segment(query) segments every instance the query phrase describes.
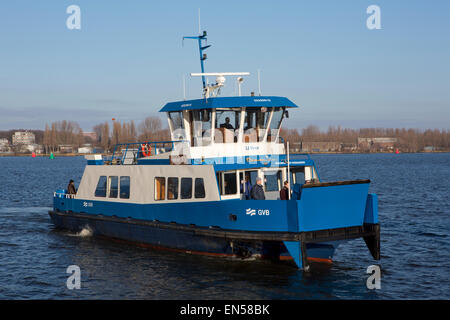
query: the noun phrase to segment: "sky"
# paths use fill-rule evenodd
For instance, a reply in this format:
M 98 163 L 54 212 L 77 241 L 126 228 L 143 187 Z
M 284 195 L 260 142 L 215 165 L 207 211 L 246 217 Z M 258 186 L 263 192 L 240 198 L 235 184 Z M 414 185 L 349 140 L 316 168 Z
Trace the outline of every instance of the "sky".
M 138 122 L 148 116 L 159 116 L 164 120 L 166 115 L 158 113 L 165 103 L 183 99 L 183 76 L 186 80 L 186 97 L 190 99 L 201 98 L 201 79 L 188 76 L 192 72 L 200 72 L 197 42 L 190 40 L 181 41 L 183 36 L 198 35 L 198 12 L 199 8 L 201 29 L 208 31 L 208 58 L 205 63 L 205 72 L 250 72 L 242 86 L 243 96 L 257 91 L 257 69 L 261 70 L 261 90 L 263 95 L 286 96 L 300 107 L 291 113 L 284 126 L 301 129 L 309 125 L 316 125 L 322 129 L 339 125 L 350 128 L 384 127 L 450 129 L 450 1 L 401 0 L 389 1 L 373 0 L 263 1 L 164 1 L 17 0 L 0 2 L 0 130 L 17 128 L 44 129 L 46 123 L 63 120 L 77 121 L 85 131 L 90 131 L 95 124 L 112 120 Z M 80 29 L 68 29 L 66 23 L 70 15 L 66 10 L 71 5 L 79 6 L 81 14 Z M 371 15 L 365 11 L 371 4 L 380 7 L 380 29 L 369 29 L 366 22 Z M 228 78 L 223 95 L 236 95 L 235 78 Z

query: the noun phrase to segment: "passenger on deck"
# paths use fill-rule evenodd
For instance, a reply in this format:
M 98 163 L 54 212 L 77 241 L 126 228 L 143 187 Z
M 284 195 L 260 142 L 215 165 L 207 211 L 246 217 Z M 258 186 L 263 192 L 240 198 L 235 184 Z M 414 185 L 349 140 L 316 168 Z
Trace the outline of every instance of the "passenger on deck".
M 252 187 L 251 194 L 251 199 L 254 200 L 265 200 L 265 196 L 264 191 L 262 184 L 262 179 L 259 177 L 257 177 L 256 180 L 256 184 Z
M 284 186 L 280 191 L 280 200 L 289 200 L 289 188 L 288 181 L 286 181 L 284 182 Z
M 231 118 L 227 117 L 226 116 L 225 123 L 221 124 L 220 127 L 223 128 L 230 129 L 234 129 L 234 128 L 230 123 L 230 119 Z
M 74 196 L 77 192 L 74 184 L 74 180 L 71 179 L 69 183 L 67 189 L 67 193 L 69 194 L 73 194 Z
M 245 182 L 244 180 L 241 184 L 241 192 L 244 196 L 245 200 L 250 200 L 251 198 L 251 193 L 252 187 L 250 182 L 250 178 L 248 174 L 245 177 Z

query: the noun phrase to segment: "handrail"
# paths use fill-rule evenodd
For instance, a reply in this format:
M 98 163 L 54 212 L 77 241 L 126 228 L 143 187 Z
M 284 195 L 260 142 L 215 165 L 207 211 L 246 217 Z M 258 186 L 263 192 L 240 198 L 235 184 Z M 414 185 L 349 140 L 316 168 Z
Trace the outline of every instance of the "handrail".
M 170 148 L 172 151 L 174 147 L 174 143 L 187 142 L 187 140 L 169 140 L 167 141 L 149 141 L 143 142 L 123 143 L 115 144 L 111 158 L 109 165 L 110 164 L 115 164 L 114 161 L 116 159 L 123 165 L 126 158 L 127 153 L 131 146 L 137 146 L 137 152 L 138 156 L 141 152 L 140 150 L 144 144 L 150 147 L 150 150 L 153 150 L 152 154 L 156 155 L 157 154 L 157 146 L 160 145 L 170 144 Z M 118 148 L 122 147 L 120 146 L 125 146 L 125 153 L 122 154 L 122 156 L 116 155 L 116 150 L 118 153 Z

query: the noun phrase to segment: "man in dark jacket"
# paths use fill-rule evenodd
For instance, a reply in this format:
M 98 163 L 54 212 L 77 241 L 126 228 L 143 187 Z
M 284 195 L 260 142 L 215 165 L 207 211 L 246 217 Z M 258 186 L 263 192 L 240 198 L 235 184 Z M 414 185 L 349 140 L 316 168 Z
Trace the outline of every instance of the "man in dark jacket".
M 67 193 L 70 194 L 76 194 L 76 192 L 77 192 L 75 188 L 74 182 L 75 181 L 71 180 L 70 181 L 67 188 Z
M 245 180 L 241 182 L 241 186 L 240 190 L 243 195 L 245 200 L 250 200 L 251 198 L 251 192 L 252 186 L 250 181 L 250 177 L 248 174 L 245 176 Z
M 262 179 L 259 177 L 257 177 L 256 180 L 256 184 L 252 187 L 251 194 L 251 199 L 254 200 L 265 200 L 265 196 L 264 191 L 262 184 Z
M 284 186 L 280 191 L 280 199 L 283 200 L 289 200 L 289 190 L 288 181 L 286 181 L 284 182 Z

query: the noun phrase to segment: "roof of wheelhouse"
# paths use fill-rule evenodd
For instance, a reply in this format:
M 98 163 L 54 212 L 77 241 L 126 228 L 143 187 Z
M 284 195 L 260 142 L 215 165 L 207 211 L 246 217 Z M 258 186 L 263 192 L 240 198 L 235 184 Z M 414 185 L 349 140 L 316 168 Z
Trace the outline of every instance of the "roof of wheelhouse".
M 222 108 L 231 108 L 254 107 L 284 107 L 295 108 L 299 107 L 287 98 L 275 96 L 238 96 L 236 97 L 217 97 L 205 99 L 186 100 L 167 103 L 159 112 L 169 112 L 187 110 Z

